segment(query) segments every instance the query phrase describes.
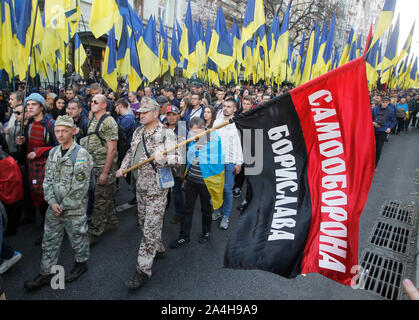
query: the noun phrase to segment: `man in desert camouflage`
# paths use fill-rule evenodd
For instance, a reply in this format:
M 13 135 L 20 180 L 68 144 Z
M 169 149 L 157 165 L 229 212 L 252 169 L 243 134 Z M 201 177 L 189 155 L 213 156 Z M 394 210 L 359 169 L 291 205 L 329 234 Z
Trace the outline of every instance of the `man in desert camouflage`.
M 76 262 L 72 271 L 66 275 L 66 282 L 71 282 L 77 279 L 87 271 L 87 261 L 89 257 L 88 229 L 86 212 L 87 206 L 87 195 L 93 162 L 89 153 L 75 142 L 73 136 L 78 132 L 73 120 L 68 116 L 59 116 L 55 124 L 54 132 L 60 145 L 51 150 L 46 165 L 45 178 L 43 184 L 45 199 L 49 205 L 46 213 L 42 246 L 42 255 L 40 273 L 35 279 L 25 282 L 24 286 L 28 289 L 36 289 L 50 283 L 52 277 L 51 268 L 57 264 L 65 229 L 75 254 Z
M 177 151 L 172 152 L 165 156 L 163 155 L 163 151 L 171 148 L 176 145 L 176 137 L 172 131 L 165 128 L 159 120 L 159 104 L 147 97 L 144 97 L 141 102 L 141 106 L 139 110 L 141 122 L 144 126 L 136 130 L 133 135 L 131 146 L 126 155 L 122 163 L 120 170 L 117 171 L 116 176 L 123 177 L 123 171 L 148 158 L 143 145 L 143 137 L 145 142 L 146 148 L 150 156 L 155 158 L 154 167 L 149 163 L 141 167 L 133 172 L 136 182 L 136 196 L 138 204 L 138 216 L 140 227 L 143 233 L 138 255 L 136 270 L 135 274 L 126 283 L 127 287 L 131 289 L 136 289 L 141 287 L 148 281 L 152 274 L 152 265 L 155 258 L 159 259 L 164 257 L 165 249 L 162 243 L 162 235 L 163 219 L 167 202 L 168 189 L 160 189 L 157 182 L 155 169 L 161 168 L 167 166 L 176 166 L 183 163 L 185 158 Z

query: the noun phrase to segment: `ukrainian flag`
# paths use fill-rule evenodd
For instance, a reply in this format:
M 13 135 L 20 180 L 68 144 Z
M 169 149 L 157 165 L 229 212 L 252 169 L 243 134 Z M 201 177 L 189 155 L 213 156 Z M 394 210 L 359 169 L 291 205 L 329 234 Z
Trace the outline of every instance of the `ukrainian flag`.
M 197 71 L 196 50 L 196 40 L 194 30 L 190 0 L 188 4 L 184 26 L 179 47 L 179 50 L 184 60 L 185 77 L 191 78 L 193 74 Z
M 389 39 L 384 56 L 382 64 L 382 69 L 383 73 L 381 79 L 381 83 L 390 83 L 391 75 L 393 71 L 393 67 L 396 65 L 398 44 L 400 27 L 400 17 L 398 17 L 397 21 Z
M 315 47 L 316 29 L 315 25 L 311 32 L 308 49 L 304 60 L 304 65 L 302 65 L 303 68 L 301 82 L 300 84 L 303 84 L 307 82 L 311 79 L 311 75 L 313 58 Z
M 375 44 L 370 51 L 367 57 L 366 62 L 367 77 L 369 85 L 370 90 L 372 90 L 376 86 L 379 75 L 376 69 L 377 69 L 377 59 L 379 47 L 379 41 L 375 43 Z
M 225 156 L 223 151 L 220 137 L 215 131 L 209 135 L 209 142 L 202 148 L 198 152 L 193 141 L 189 146 L 187 154 L 187 172 L 189 170 L 191 163 L 195 157 L 198 157 L 200 169 L 206 186 L 208 190 L 212 200 L 214 210 L 220 209 L 223 204 L 223 197 L 225 178 Z M 200 139 L 208 139 L 204 137 Z
M 134 33 L 132 33 L 129 42 L 129 46 L 127 51 L 129 52 L 130 56 L 131 67 L 130 70 L 128 77 L 130 91 L 137 91 L 138 87 L 142 84 L 143 80 L 142 79 L 142 74 L 138 58 L 136 44 L 134 37 Z
M 280 25 L 279 20 L 275 12 L 272 22 L 268 37 L 267 38 L 267 45 L 269 54 L 271 61 L 271 74 L 273 73 L 274 65 L 279 65 L 275 60 L 276 58 L 274 53 L 277 45 L 280 34 Z M 276 72 L 274 73 L 280 73 L 278 72 L 280 71 Z
M 281 29 L 275 52 L 275 59 L 273 59 L 273 63 L 271 62 L 272 67 L 275 71 L 279 66 L 280 80 L 281 84 L 286 78 L 286 70 L 288 61 L 289 51 L 288 53 L 289 47 L 289 28 L 290 6 L 290 2 L 285 13 L 281 28 Z
M 329 32 L 327 39 L 327 41 L 323 56 L 323 60 L 325 64 L 325 67 L 321 74 L 324 74 L 328 72 L 332 69 L 332 58 L 333 46 L 335 38 L 335 36 L 336 14 L 334 14 Z
M 107 82 L 108 86 L 114 91 L 117 91 L 118 82 L 117 81 L 117 64 L 116 59 L 117 57 L 116 52 L 116 48 L 115 29 L 113 26 L 109 33 L 105 54 L 102 75 L 103 79 Z
M 354 35 L 354 30 L 355 29 L 351 28 L 348 38 L 348 39 L 344 48 L 339 65 L 341 66 L 348 62 L 349 62 L 350 51 L 352 46 Z
M 417 87 L 418 85 L 418 58 L 416 57 L 411 70 L 409 80 L 409 86 L 410 88 Z
M 173 78 L 175 74 L 175 69 L 178 65 L 180 62 L 179 43 L 177 38 L 177 34 L 176 29 L 174 24 L 172 34 L 172 38 L 170 60 L 170 73 Z
M 395 8 L 397 0 L 386 0 L 380 16 L 378 22 L 376 30 L 372 41 L 370 45 L 371 49 L 378 40 L 390 26 L 391 26 L 394 15 Z
M 242 37 L 242 42 L 243 44 L 252 39 L 252 37 L 257 30 L 266 23 L 265 14 L 263 4 L 263 0 L 248 0 L 248 4 L 244 18 L 243 24 Z
M 169 69 L 168 45 L 167 34 L 167 32 L 165 31 L 163 23 L 160 16 L 160 21 L 159 46 L 159 50 L 160 70 L 160 76 L 164 75 Z
M 91 10 L 91 14 L 89 24 L 89 26 L 93 34 L 97 39 L 107 32 L 116 25 L 120 25 L 122 22 L 122 17 L 121 17 L 117 3 L 115 0 L 93 0 Z
M 82 75 L 82 67 L 87 58 L 87 56 L 83 46 L 80 40 L 78 33 L 75 34 L 74 51 L 75 70 L 78 74 Z
M 396 64 L 397 64 L 407 55 L 409 55 L 413 38 L 413 36 L 415 28 L 415 22 L 414 22 L 410 32 L 403 48 L 397 60 Z
M 323 59 L 323 57 L 327 42 L 328 28 L 328 22 L 326 21 L 324 25 L 322 34 L 320 42 L 316 61 L 315 62 L 313 68 L 313 78 L 319 77 L 321 75 L 325 68 L 325 63 Z
M 126 75 L 130 74 L 131 70 L 131 60 L 129 47 L 130 39 L 130 33 L 129 35 L 128 25 L 124 22 L 122 30 L 121 37 L 119 40 L 119 42 L 117 54 L 117 63 L 118 73 L 122 75 Z
M 13 2 L 12 0 L 1 0 L 0 41 L 0 69 L 5 69 L 11 78 L 12 74 L 12 64 L 15 59 L 15 44 L 16 46 L 15 38 L 17 30 L 15 14 Z
M 151 15 L 149 20 L 138 45 L 138 50 L 140 61 L 141 68 L 143 75 L 147 78 L 148 82 L 151 82 L 158 78 L 160 74 L 159 50 L 156 39 L 156 30 L 155 21 Z
M 208 56 L 210 58 L 216 63 L 219 68 L 223 70 L 228 68 L 232 64 L 234 60 L 232 43 L 229 38 L 229 33 L 227 29 L 225 19 L 221 5 L 220 4 L 218 11 L 214 29 L 212 33 L 212 36 L 210 48 Z

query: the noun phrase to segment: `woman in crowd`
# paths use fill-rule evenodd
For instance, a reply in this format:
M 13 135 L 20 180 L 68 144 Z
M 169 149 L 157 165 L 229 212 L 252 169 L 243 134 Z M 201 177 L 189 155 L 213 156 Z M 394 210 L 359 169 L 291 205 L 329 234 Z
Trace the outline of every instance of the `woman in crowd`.
M 54 99 L 53 108 L 51 112 L 51 115 L 55 121 L 58 117 L 59 116 L 66 115 L 66 110 L 64 97 L 59 96 Z
M 409 107 L 407 102 L 405 98 L 402 98 L 399 103 L 396 107 L 396 115 L 398 122 L 397 130 L 397 134 L 404 130 L 406 132 L 408 131 L 409 115 Z
M 191 107 L 191 103 L 189 98 L 184 97 L 181 101 L 180 103 L 181 113 L 181 119 L 183 119 L 187 110 Z
M 214 122 L 216 119 L 216 112 L 214 107 L 210 106 L 206 106 L 204 112 L 204 119 L 206 128 L 211 129 L 213 126 Z

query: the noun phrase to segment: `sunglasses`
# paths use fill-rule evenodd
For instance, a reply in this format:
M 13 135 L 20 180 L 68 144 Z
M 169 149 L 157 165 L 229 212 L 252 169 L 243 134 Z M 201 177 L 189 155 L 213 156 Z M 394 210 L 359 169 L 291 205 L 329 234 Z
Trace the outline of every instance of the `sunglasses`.
M 92 104 L 99 104 L 99 101 L 95 100 L 94 101 L 93 99 Z
M 21 113 L 23 112 L 14 112 L 14 114 L 19 115 L 23 114 Z

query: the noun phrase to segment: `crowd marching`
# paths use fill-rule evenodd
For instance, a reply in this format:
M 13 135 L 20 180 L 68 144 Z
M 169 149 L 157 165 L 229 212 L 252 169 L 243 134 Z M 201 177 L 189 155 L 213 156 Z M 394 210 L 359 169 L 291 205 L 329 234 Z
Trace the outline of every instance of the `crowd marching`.
M 0 167 L 4 183 L 0 190 L 3 219 L 0 219 L 0 275 L 4 273 L 23 257 L 18 248 L 12 248 L 7 245 L 7 237 L 16 236 L 19 226 L 36 222 L 38 214 L 42 219 L 43 229 L 34 239 L 36 245 L 41 245 L 42 255 L 39 273 L 23 284 L 26 289 L 33 290 L 49 284 L 53 275 L 50 270 L 57 262 L 65 230 L 73 248 L 75 261 L 74 267 L 66 276 L 66 281 L 73 282 L 86 272 L 91 247 L 98 243 L 105 232 L 118 229 L 119 219 L 115 209 L 115 196 L 121 179 L 125 179 L 137 196 L 129 202 L 138 206 L 138 227 L 142 232 L 135 274 L 125 282 L 128 288 L 135 289 L 144 285 L 151 278 L 154 259 L 165 258 L 165 248 L 162 242 L 163 217 L 172 198 L 176 212 L 169 222 L 179 225 L 179 237 L 170 244 L 171 249 L 179 248 L 189 243 L 195 204 L 199 195 L 202 214 L 202 234 L 198 242 L 203 243 L 210 241 L 213 221 L 220 220 L 219 229 L 228 230 L 234 198 L 239 198 L 245 185 L 247 185 L 244 199 L 237 209 L 243 211 L 251 197 L 251 188 L 246 181 L 240 136 L 233 122 L 195 141 L 176 149 L 176 145 L 211 128 L 221 125 L 240 113 L 249 111 L 289 90 L 286 86 L 278 90 L 269 86 L 253 86 L 209 87 L 198 82 L 190 84 L 153 84 L 130 93 L 122 82 L 116 93 L 96 83 L 81 85 L 75 83 L 67 88 L 50 87 L 24 97 L 24 86 L 11 93 L 2 92 L 0 108 Z M 418 128 L 419 92 L 414 90 L 402 91 L 376 91 L 371 92 L 372 119 L 375 130 L 377 151 L 376 162 L 380 159 L 382 149 L 390 134 L 406 134 L 410 127 Z M 155 160 L 137 169 L 127 172 L 134 165 L 151 157 Z

